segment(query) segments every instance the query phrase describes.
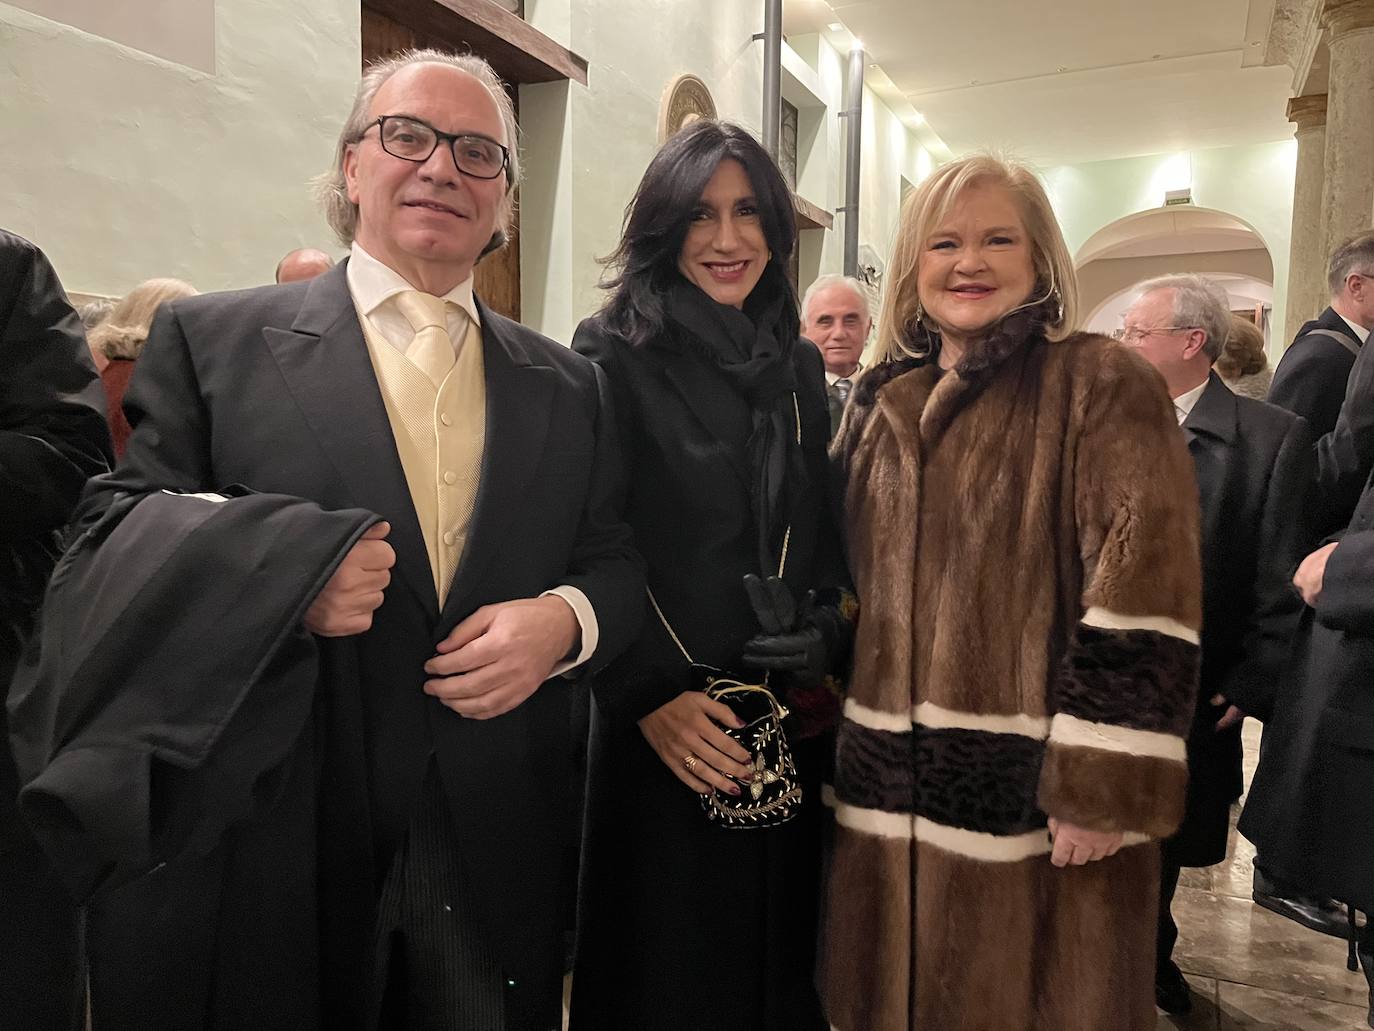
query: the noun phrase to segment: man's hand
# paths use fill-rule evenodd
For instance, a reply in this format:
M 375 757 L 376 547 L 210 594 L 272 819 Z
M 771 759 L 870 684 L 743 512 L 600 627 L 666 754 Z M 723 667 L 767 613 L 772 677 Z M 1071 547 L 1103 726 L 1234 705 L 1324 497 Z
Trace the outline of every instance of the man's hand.
M 1245 719 L 1246 714 L 1236 706 L 1228 703 L 1226 698 L 1220 694 L 1215 694 L 1211 700 L 1211 704 L 1216 707 L 1227 706 L 1226 711 L 1215 725 L 1215 731 L 1220 732 L 1227 730 L 1240 723 Z
M 1325 568 L 1332 552 L 1337 548 L 1339 542 L 1332 542 L 1310 554 L 1302 561 L 1293 579 L 1293 584 L 1309 607 L 1315 607 L 1322 592 Z
M 486 719 L 505 714 L 525 702 L 551 674 L 555 666 L 577 646 L 581 631 L 571 606 L 560 597 L 554 596 L 516 600 L 481 607 L 457 626 L 437 647 L 437 653 L 423 667 L 434 678 L 426 681 L 423 689 L 455 712 L 469 718 Z
M 371 627 L 374 612 L 383 602 L 385 589 L 390 583 L 390 571 L 395 562 L 395 552 L 385 540 L 390 531 L 389 523 L 381 522 L 369 528 L 354 545 L 307 611 L 304 621 L 306 628 L 314 634 L 327 637 L 342 637 L 363 633 Z
M 1060 821 L 1050 816 L 1048 825 L 1053 845 L 1051 861 L 1054 866 L 1081 865 L 1115 855 L 1122 846 L 1124 835 L 1120 832 L 1098 832 Z
M 737 797 L 741 791 L 736 781 L 747 782 L 752 776 L 751 757 L 748 751 L 722 731 L 717 724 L 740 728 L 744 725 L 727 705 L 709 698 L 704 692 L 686 691 L 638 721 L 641 731 L 650 745 L 673 774 L 697 794 L 708 794 L 715 788 Z

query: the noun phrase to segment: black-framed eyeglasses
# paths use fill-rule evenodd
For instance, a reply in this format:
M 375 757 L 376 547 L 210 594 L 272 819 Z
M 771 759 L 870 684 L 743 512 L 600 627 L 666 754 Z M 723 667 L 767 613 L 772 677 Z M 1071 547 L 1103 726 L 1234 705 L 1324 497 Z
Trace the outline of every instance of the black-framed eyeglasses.
M 448 144 L 457 170 L 464 175 L 483 180 L 495 179 L 509 168 L 509 152 L 506 147 L 485 136 L 473 134 L 453 134 L 442 132 L 420 120 L 406 116 L 387 115 L 379 117 L 358 135 L 360 140 L 375 124 L 379 129 L 379 141 L 384 151 L 392 156 L 414 163 L 425 163 L 442 141 Z

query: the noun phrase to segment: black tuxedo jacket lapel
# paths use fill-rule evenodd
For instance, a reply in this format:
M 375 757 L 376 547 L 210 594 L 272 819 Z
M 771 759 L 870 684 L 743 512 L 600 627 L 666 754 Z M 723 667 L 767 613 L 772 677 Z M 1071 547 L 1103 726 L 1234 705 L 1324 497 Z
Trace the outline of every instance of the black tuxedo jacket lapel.
M 1230 454 L 1238 433 L 1236 397 L 1214 372 L 1209 375 L 1208 384 L 1182 425 L 1195 464 L 1202 510 L 1202 539 L 1205 553 L 1209 550 L 1208 545 L 1218 539 L 1219 519 L 1224 498 L 1228 471 L 1231 467 Z
M 486 393 L 485 443 L 478 492 L 465 548 L 443 609 L 440 628 L 446 633 L 456 621 L 467 597 L 478 584 L 500 547 L 509 516 L 529 489 L 546 448 L 556 373 L 545 365 L 535 364 L 510 324 L 502 322 L 478 299 L 485 369 Z
M 267 327 L 263 333 L 291 393 L 356 506 L 376 512 L 391 523 L 390 541 L 396 553 L 396 572 L 432 619 L 438 606 L 426 548 L 385 407 L 345 275 L 347 260 L 313 281 L 290 330 Z

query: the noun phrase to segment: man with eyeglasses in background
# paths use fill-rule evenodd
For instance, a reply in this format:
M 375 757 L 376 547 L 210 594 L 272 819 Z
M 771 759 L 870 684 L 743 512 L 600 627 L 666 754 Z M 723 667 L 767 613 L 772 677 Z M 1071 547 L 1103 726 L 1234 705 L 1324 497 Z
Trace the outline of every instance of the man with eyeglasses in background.
M 1241 726 L 1245 715 L 1267 718 L 1302 605 L 1288 585 L 1288 576 L 1311 544 L 1305 515 L 1314 466 L 1311 432 L 1303 419 L 1271 405 L 1233 394 L 1211 367 L 1225 344 L 1230 317 L 1225 293 L 1200 275 L 1173 275 L 1142 283 L 1139 298 L 1126 312 L 1117 338 L 1134 348 L 1162 374 L 1195 464 L 1202 514 L 1203 611 L 1201 688 L 1187 745 L 1190 780 L 1184 821 L 1178 832 L 1163 844 L 1155 998 L 1161 1009 L 1176 1015 L 1192 1009 L 1188 983 L 1171 957 L 1179 933 L 1170 909 L 1182 867 L 1207 867 L 1225 859 L 1232 804 L 1243 791 Z
M 70 879 L 94 883 L 90 936 L 94 1025 L 166 1031 L 191 1027 L 315 1030 L 554 1031 L 561 1025 L 562 929 L 569 889 L 565 847 L 576 838 L 567 800 L 573 765 L 573 690 L 552 676 L 609 660 L 634 636 L 643 611 L 644 574 L 620 515 L 622 467 L 605 379 L 591 362 L 488 309 L 473 293 L 473 265 L 503 243 L 518 173 L 515 115 L 504 85 L 479 58 L 421 50 L 385 60 L 365 72 L 332 169 L 318 184 L 331 224 L 351 253 L 345 262 L 309 282 L 194 298 L 160 311 L 126 405 L 134 430 L 120 471 L 92 484 L 82 510 L 87 524 L 140 494 L 220 491 L 219 511 L 278 495 L 372 518 L 295 624 L 271 632 L 304 636 L 318 658 L 306 673 L 271 685 L 218 682 L 216 654 L 184 656 L 178 710 L 197 712 L 197 698 L 244 697 L 201 764 L 172 771 L 144 752 L 89 742 L 107 776 L 150 785 L 123 793 L 134 813 L 111 813 L 103 825 L 140 828 L 126 849 L 92 829 L 90 854 L 150 868 L 126 886 L 108 885 L 68 847 Z M 226 606 L 219 583 L 202 576 L 165 588 L 171 610 Z M 49 771 L 45 781 L 69 812 L 84 812 L 101 785 Z M 286 562 L 257 572 L 259 589 L 234 598 L 229 610 L 263 604 L 284 579 L 313 575 Z M 224 542 L 224 548 L 261 555 L 285 522 Z M 291 694 L 299 724 L 247 717 Z M 54 840 L 71 835 L 50 802 L 29 812 Z M 228 621 L 225 653 L 271 648 Z M 138 550 L 127 547 L 113 560 L 137 574 Z M 152 648 L 176 650 L 176 620 Z M 225 771 L 202 789 L 201 767 Z M 142 683 L 123 684 L 122 697 L 141 697 Z M 217 827 L 220 811 L 241 813 L 230 826 Z M 254 765 L 288 747 L 284 761 Z
M 1317 318 L 1304 324 L 1280 360 L 1266 400 L 1305 418 L 1318 438 L 1330 433 L 1335 426 L 1353 364 L 1374 325 L 1374 231 L 1366 231 L 1346 239 L 1333 251 L 1328 266 L 1329 305 Z

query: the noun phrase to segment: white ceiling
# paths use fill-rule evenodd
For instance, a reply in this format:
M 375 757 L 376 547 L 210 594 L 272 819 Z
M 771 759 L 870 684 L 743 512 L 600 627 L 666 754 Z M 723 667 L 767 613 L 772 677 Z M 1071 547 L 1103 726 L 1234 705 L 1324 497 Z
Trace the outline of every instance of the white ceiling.
M 819 31 L 845 50 L 854 36 L 863 41 L 870 59 L 869 84 L 903 113 L 908 101 L 955 154 L 991 147 L 1042 166 L 1287 139 L 1293 132 L 1284 112 L 1294 76 L 1290 68 L 1262 66 L 1274 0 L 1054 0 L 1040 5 L 1019 0 L 986 0 L 976 5 L 953 5 L 944 0 L 785 0 L 784 31 L 792 35 Z

